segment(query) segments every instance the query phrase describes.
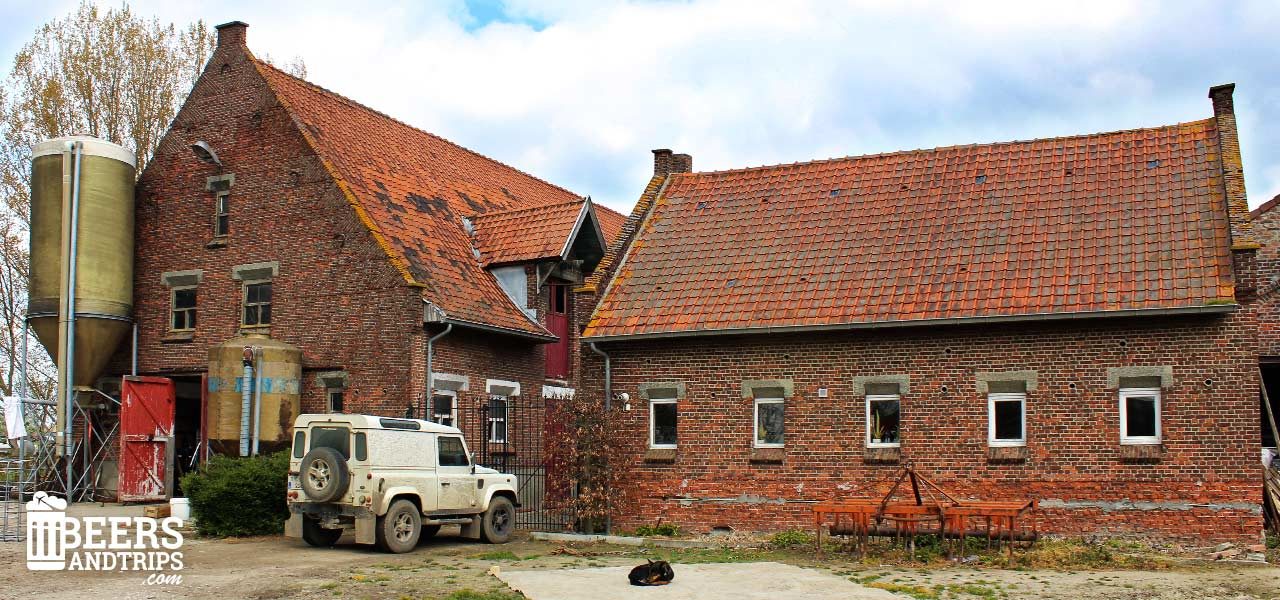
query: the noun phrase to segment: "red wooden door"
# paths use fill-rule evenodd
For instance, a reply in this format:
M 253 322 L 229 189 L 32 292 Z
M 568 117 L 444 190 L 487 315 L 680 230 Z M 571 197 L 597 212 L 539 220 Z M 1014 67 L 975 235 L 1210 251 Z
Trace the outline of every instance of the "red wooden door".
M 546 346 L 546 378 L 564 379 L 568 377 L 569 359 L 567 286 L 560 284 L 550 284 L 550 300 L 546 323 L 547 328 L 550 332 L 558 337 L 557 341 Z
M 130 376 L 123 379 L 120 415 L 120 438 L 119 501 L 125 502 L 163 501 L 168 497 L 168 473 L 172 473 L 173 436 L 175 416 L 175 386 L 171 379 L 159 377 L 138 377 Z

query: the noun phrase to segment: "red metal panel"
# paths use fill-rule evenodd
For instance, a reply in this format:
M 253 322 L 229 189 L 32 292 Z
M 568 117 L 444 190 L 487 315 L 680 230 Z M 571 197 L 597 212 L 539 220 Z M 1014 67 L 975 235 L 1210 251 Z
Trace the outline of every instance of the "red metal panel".
M 120 436 L 121 442 L 119 488 L 119 501 L 126 502 L 162 501 L 167 498 L 166 475 L 175 422 L 175 385 L 168 377 L 124 377 L 120 415 Z

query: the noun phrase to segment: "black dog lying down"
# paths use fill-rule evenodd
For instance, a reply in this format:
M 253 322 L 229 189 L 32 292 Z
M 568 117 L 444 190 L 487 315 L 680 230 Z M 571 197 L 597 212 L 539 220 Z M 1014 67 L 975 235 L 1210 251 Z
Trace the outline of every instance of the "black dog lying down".
M 636 586 L 651 586 L 666 585 L 674 579 L 674 571 L 668 562 L 648 560 L 646 564 L 640 565 L 632 569 L 629 575 L 630 584 Z

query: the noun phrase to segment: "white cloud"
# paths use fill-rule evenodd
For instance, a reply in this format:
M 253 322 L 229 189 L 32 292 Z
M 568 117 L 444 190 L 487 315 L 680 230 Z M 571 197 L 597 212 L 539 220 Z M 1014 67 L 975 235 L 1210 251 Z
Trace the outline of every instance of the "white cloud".
M 1084 3 L 988 2 L 747 2 L 724 0 L 642 3 L 508 0 L 510 21 L 475 28 L 460 1 L 424 5 L 407 0 L 362 5 L 334 0 L 270 3 L 241 1 L 219 4 L 134 0 L 135 10 L 179 22 L 202 17 L 214 23 L 237 18 L 250 23 L 249 46 L 280 60 L 302 55 L 313 81 L 411 123 L 627 211 L 652 168 L 649 149 L 663 146 L 693 154 L 698 169 L 715 169 L 932 146 L 1039 137 L 1173 123 L 1204 118 L 1211 113 L 1205 93 L 1210 85 L 1235 80 L 1250 195 L 1255 206 L 1280 191 L 1280 158 L 1268 142 L 1280 132 L 1280 64 L 1271 42 L 1280 20 L 1280 7 L 1272 3 L 1153 3 L 1128 0 Z

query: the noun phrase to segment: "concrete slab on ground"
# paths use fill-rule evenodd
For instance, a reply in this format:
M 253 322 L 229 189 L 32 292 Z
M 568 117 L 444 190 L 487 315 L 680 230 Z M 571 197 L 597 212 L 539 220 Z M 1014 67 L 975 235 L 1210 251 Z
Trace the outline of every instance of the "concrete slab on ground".
M 675 578 L 670 585 L 651 587 L 630 586 L 627 577 L 631 567 L 615 567 L 547 570 L 501 571 L 496 576 L 513 589 L 533 600 L 824 600 L 900 600 L 900 597 L 881 589 L 869 588 L 828 573 L 774 562 L 751 563 L 673 564 Z
M 68 516 L 79 518 L 92 516 L 97 517 L 143 517 L 146 505 L 142 504 L 120 504 L 112 503 L 80 502 L 70 504 L 66 511 Z

